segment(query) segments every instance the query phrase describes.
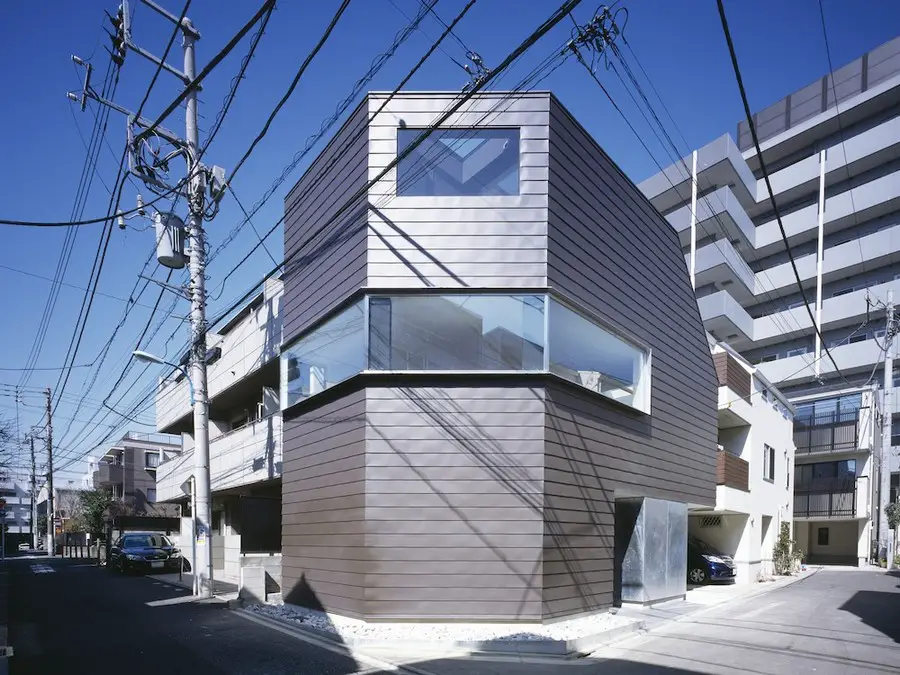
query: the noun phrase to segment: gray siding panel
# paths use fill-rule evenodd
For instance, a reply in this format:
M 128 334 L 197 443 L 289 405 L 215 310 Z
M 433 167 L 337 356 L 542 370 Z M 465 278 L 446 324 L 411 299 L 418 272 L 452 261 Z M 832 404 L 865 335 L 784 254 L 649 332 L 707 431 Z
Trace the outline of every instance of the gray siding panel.
M 282 525 L 283 593 L 286 602 L 334 611 L 354 616 L 362 616 L 364 612 L 364 566 L 348 571 L 338 579 L 335 574 L 350 553 L 355 552 L 358 560 L 365 561 L 365 393 L 357 391 L 293 418 L 286 417 L 283 424 L 284 465 L 282 479 Z
M 600 452 L 612 471 L 634 472 L 629 482 L 647 488 L 637 493 L 711 506 L 715 500 L 715 455 L 717 439 L 717 379 L 676 233 L 585 131 L 554 98 L 551 112 L 548 280 L 551 286 L 596 313 L 601 319 L 652 348 L 651 415 L 632 415 L 587 395 L 563 394 L 564 388 L 554 388 L 553 422 L 548 421 L 548 441 L 570 446 L 577 439 L 611 448 Z M 663 490 L 658 476 L 668 475 L 679 485 L 671 490 Z M 614 449 L 627 454 L 627 461 L 613 453 Z
M 329 222 L 352 194 L 363 189 L 368 179 L 368 104 L 364 100 L 286 197 L 285 202 L 284 248 L 285 254 L 283 340 L 288 343 L 342 300 L 366 283 L 366 198 L 365 193 L 333 222 Z
M 369 618 L 396 618 L 541 619 L 542 498 L 542 457 L 539 451 L 543 434 L 543 395 L 539 390 L 518 386 L 474 387 L 369 388 L 367 400 L 367 543 L 372 567 L 367 579 L 367 609 Z M 425 432 L 428 436 L 424 450 L 417 445 Z
M 520 131 L 520 194 L 516 196 L 490 197 L 481 196 L 445 197 L 396 196 L 397 171 L 391 171 L 369 190 L 368 284 L 373 287 L 541 287 L 546 285 L 547 159 L 549 96 L 543 93 L 529 93 L 519 97 L 477 96 L 446 122 L 445 126 L 519 127 Z M 455 97 L 410 95 L 394 98 L 370 126 L 370 179 L 378 175 L 397 155 L 397 127 L 422 128 L 430 124 L 453 103 Z M 376 95 L 370 97 L 370 111 L 374 113 L 384 100 Z

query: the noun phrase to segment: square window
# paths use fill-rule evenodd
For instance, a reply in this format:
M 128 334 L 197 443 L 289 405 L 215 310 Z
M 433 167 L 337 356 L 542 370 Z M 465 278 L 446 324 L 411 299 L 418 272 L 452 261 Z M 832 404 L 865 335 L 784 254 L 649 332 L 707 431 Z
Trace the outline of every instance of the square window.
M 434 131 L 399 162 L 397 174 L 397 196 L 502 196 L 519 194 L 520 129 L 476 128 L 472 129 L 445 129 Z M 398 155 L 417 141 L 425 130 L 406 128 L 397 131 Z
M 155 503 L 157 500 L 157 493 L 156 488 L 147 488 L 146 492 L 146 496 L 147 502 L 151 503 Z
M 159 453 L 157 452 L 145 452 L 145 468 L 154 469 L 158 467 L 160 462 Z
M 819 546 L 829 546 L 829 527 L 819 527 L 817 530 L 817 542 Z

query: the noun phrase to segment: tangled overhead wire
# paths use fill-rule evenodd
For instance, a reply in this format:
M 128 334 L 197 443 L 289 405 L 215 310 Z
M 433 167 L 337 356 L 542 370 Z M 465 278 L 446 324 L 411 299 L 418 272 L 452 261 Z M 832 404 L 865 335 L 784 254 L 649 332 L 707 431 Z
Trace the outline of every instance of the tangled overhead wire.
M 462 87 L 463 93 L 480 86 L 491 74 L 491 69 L 487 68 L 482 58 L 477 52 L 471 51 L 466 51 L 466 57 L 471 62 L 472 66 L 468 64 L 463 65 L 463 69 L 469 74 L 471 80 Z
M 597 57 L 603 57 L 606 68 L 610 68 L 610 63 L 607 53 L 608 48 L 615 48 L 614 44 L 616 39 L 624 36 L 624 29 L 628 19 L 628 12 L 626 7 L 615 7 L 620 3 L 616 2 L 611 6 L 601 5 L 589 23 L 582 27 L 572 18 L 574 25 L 571 38 L 567 44 L 564 52 L 573 52 L 581 59 L 580 47 L 585 49 L 591 53 L 590 69 L 594 73 L 596 66 Z M 620 14 L 623 18 L 619 21 Z

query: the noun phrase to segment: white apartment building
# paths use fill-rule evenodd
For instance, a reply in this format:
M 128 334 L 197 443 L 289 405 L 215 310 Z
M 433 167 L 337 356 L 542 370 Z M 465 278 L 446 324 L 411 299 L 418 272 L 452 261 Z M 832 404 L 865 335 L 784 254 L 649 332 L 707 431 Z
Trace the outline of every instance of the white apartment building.
M 279 359 L 281 340 L 281 301 L 283 290 L 281 280 L 271 278 L 248 303 L 220 326 L 213 326 L 208 336 L 207 371 L 210 414 L 210 465 L 213 515 L 211 538 L 214 573 L 217 579 L 238 583 L 242 566 L 264 566 L 271 569 L 270 577 L 280 580 L 282 439 L 279 403 Z M 179 371 L 161 377 L 156 397 L 157 430 L 161 433 L 181 434 L 183 450 L 179 456 L 160 463 L 156 470 L 156 497 L 158 502 L 182 504 L 182 542 L 192 540 L 190 483 L 194 470 L 193 420 L 188 381 Z
M 737 583 L 752 583 L 773 574 L 772 558 L 781 523 L 792 519 L 794 450 L 793 431 L 794 406 L 756 368 L 728 347 L 709 338 L 719 381 L 719 408 L 716 503 L 714 509 L 690 510 L 689 533 L 719 551 L 733 557 L 737 570 Z
M 32 498 L 28 487 L 14 481 L 0 482 L 0 497 L 4 502 L 2 513 L 4 520 L 4 530 L 5 546 L 7 551 L 15 551 L 20 543 L 33 544 L 32 537 Z
M 896 38 L 753 115 L 771 184 L 813 319 L 804 307 L 746 121 L 738 125 L 736 137 L 724 135 L 640 184 L 642 191 L 678 232 L 694 282 L 703 323 L 712 336 L 737 350 L 796 405 L 797 477 L 810 506 L 807 517 L 846 523 L 836 528 L 811 524 L 796 531 L 824 560 L 868 559 L 874 528 L 862 523 L 878 522 L 877 499 L 871 499 L 879 477 L 871 455 L 880 449 L 878 425 L 868 418 L 874 407 L 881 408 L 881 396 L 872 394 L 872 384 L 881 384 L 885 314 L 870 303 L 886 302 L 889 290 L 900 304 L 900 38 Z M 900 464 L 900 370 L 894 369 L 890 419 L 894 424 L 890 461 L 895 500 Z M 840 370 L 839 375 L 825 351 L 826 345 Z M 817 339 L 815 324 L 825 340 Z M 691 190 L 696 182 L 696 205 Z

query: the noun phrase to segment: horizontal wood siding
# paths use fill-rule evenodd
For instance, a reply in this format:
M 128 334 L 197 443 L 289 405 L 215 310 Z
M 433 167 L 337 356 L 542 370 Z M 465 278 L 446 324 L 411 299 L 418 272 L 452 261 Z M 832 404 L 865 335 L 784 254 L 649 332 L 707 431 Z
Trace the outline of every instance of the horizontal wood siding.
M 366 614 L 369 619 L 425 619 L 538 620 L 541 616 L 543 449 L 543 394 L 538 390 L 520 386 L 450 387 L 368 388 L 366 424 L 366 509 L 369 564 L 366 577 Z
M 367 104 L 364 100 L 285 198 L 284 250 L 285 258 L 283 316 L 283 336 L 286 344 L 337 304 L 365 284 L 366 250 L 366 197 L 364 193 L 339 217 L 331 221 L 353 194 L 363 189 L 367 180 L 368 158 Z
M 600 320 L 652 349 L 651 413 L 646 416 L 569 387 L 555 387 L 548 403 L 548 456 L 556 452 L 564 464 L 556 466 L 561 484 L 568 484 L 578 475 L 592 475 L 602 469 L 604 496 L 624 489 L 630 496 L 650 496 L 704 505 L 714 505 L 717 434 L 717 380 L 703 327 L 676 233 L 580 125 L 554 98 L 551 104 L 548 257 L 548 282 L 554 289 L 593 312 Z
M 713 359 L 719 386 L 726 386 L 730 388 L 737 394 L 742 397 L 749 397 L 752 391 L 751 386 L 751 374 L 739 364 L 734 357 L 726 352 L 713 353 Z
M 749 466 L 748 462 L 726 451 L 720 451 L 717 453 L 716 476 L 716 481 L 717 485 L 722 485 L 745 491 L 749 491 Z
M 548 94 L 532 93 L 512 98 L 488 95 L 474 97 L 443 126 L 519 127 L 520 131 L 520 196 L 397 197 L 397 171 L 392 170 L 369 190 L 368 285 L 374 287 L 540 287 L 546 285 L 547 157 L 549 102 Z M 371 123 L 369 130 L 369 179 L 374 178 L 397 157 L 397 128 L 425 128 L 456 101 L 455 94 L 397 94 Z M 384 96 L 369 95 L 369 109 L 372 116 L 383 103 Z
M 364 615 L 364 582 L 367 563 L 365 540 L 365 392 L 357 391 L 283 422 L 284 459 L 282 481 L 282 555 L 283 595 L 286 602 L 358 617 Z

